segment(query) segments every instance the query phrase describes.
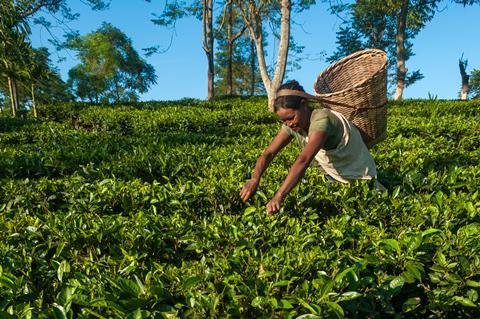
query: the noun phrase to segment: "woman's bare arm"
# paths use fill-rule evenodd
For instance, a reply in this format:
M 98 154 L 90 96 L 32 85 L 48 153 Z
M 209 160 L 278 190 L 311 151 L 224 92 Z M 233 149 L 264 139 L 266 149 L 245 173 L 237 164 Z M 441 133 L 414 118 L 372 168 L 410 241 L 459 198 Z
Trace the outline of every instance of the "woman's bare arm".
M 326 131 L 319 131 L 311 134 L 308 142 L 292 166 L 285 180 L 270 202 L 267 205 L 267 210 L 269 214 L 278 211 L 282 202 L 285 197 L 297 184 L 304 174 L 307 168 L 318 152 L 323 146 L 327 137 Z
M 243 201 L 245 202 L 254 194 L 259 183 L 262 175 L 273 159 L 278 153 L 282 149 L 292 141 L 292 137 L 287 134 L 284 129 L 280 129 L 276 136 L 262 154 L 257 160 L 251 180 L 244 184 L 240 192 L 240 195 Z

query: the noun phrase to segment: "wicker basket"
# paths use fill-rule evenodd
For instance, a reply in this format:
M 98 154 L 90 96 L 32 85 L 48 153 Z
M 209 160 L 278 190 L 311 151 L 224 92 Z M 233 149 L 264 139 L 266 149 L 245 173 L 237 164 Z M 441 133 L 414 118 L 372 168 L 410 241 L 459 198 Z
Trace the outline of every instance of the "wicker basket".
M 317 98 L 324 106 L 343 114 L 348 119 L 358 128 L 366 144 L 369 148 L 386 138 L 387 114 L 386 107 L 387 99 L 386 95 L 387 83 L 387 57 L 384 51 L 377 49 L 369 49 L 356 52 L 330 65 L 319 75 L 314 85 L 314 90 Z

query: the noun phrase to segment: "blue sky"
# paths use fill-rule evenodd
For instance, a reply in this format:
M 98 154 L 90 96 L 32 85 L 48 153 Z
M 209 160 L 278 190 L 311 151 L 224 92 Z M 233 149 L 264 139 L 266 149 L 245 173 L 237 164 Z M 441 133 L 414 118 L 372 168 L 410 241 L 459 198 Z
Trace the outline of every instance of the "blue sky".
M 480 69 L 480 11 L 480 5 L 465 7 L 445 2 L 441 9 L 414 40 L 414 57 L 407 61 L 407 67 L 411 70 L 420 69 L 425 78 L 404 90 L 404 98 L 428 98 L 429 94 L 444 99 L 457 99 L 461 81 L 458 65 L 458 60 L 463 53 L 468 60 L 468 73 L 474 68 Z M 205 99 L 207 94 L 207 62 L 202 46 L 201 21 L 190 18 L 178 21 L 173 38 L 173 43 L 167 52 L 147 58 L 148 62 L 154 66 L 158 77 L 157 83 L 145 94 L 141 96 L 141 100 L 172 100 L 188 97 Z M 140 0 L 113 0 L 108 10 L 98 12 L 92 11 L 80 1 L 70 1 L 74 12 L 80 13 L 80 18 L 76 21 L 69 23 L 68 27 L 83 34 L 94 31 L 101 26 L 102 22 L 109 22 L 123 31 L 131 38 L 135 48 L 140 52 L 142 48 L 158 45 L 162 48 L 168 47 L 173 31 L 154 25 L 150 20 L 154 13 L 161 13 L 164 1 L 154 0 L 150 3 Z M 313 92 L 313 84 L 318 74 L 329 65 L 322 59 L 317 58 L 322 51 L 329 55 L 335 51 L 336 32 L 342 20 L 329 14 L 325 4 L 318 4 L 307 11 L 293 16 L 292 34 L 298 43 L 306 47 L 303 54 L 306 58 L 301 63 L 302 69 L 289 73 L 288 78 L 298 80 L 308 92 Z M 60 70 L 64 80 L 67 79 L 68 70 L 77 63 L 74 52 L 52 53 L 52 59 Z M 45 29 L 33 28 L 31 37 L 34 47 L 45 46 L 50 47 L 48 40 L 50 36 Z M 52 28 L 54 34 L 61 38 L 62 27 Z M 273 45 L 268 47 L 267 52 L 271 58 L 275 49 Z M 59 57 L 64 57 L 65 61 L 55 63 Z

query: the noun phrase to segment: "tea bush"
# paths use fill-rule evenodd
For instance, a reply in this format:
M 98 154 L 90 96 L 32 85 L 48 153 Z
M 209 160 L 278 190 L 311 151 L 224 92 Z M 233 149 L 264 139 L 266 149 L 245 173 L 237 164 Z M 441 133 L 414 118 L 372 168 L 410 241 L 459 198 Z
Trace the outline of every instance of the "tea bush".
M 111 106 L 75 104 L 40 107 L 40 119 L 0 117 L 0 318 L 330 318 L 452 318 L 478 318 L 480 314 L 478 295 L 480 288 L 480 145 L 479 104 L 474 102 L 408 100 L 389 104 L 388 139 L 372 149 L 381 179 L 389 190 L 379 195 L 367 181 L 344 185 L 327 182 L 317 169 L 311 167 L 302 181 L 287 198 L 281 212 L 273 217 L 266 217 L 265 205 L 280 185 L 299 151 L 295 145 L 290 146 L 272 163 L 253 199 L 246 205 L 239 200 L 239 187 L 249 178 L 256 160 L 280 127 L 280 122 L 266 110 L 265 98 L 223 99 L 212 103 L 188 99 L 174 102 L 151 102 Z

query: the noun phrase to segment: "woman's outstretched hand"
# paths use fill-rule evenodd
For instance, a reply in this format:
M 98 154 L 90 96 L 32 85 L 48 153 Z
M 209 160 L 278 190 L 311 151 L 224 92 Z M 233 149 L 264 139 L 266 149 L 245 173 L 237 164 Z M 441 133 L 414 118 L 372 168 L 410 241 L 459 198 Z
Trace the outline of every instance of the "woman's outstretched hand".
M 280 196 L 275 196 L 267 203 L 267 207 L 266 205 L 268 215 L 270 216 L 279 211 L 281 207 L 283 200 Z
M 255 194 L 257 188 L 259 183 L 257 180 L 251 180 L 247 182 L 242 186 L 240 193 L 241 198 L 243 202 L 247 202 L 252 195 Z

